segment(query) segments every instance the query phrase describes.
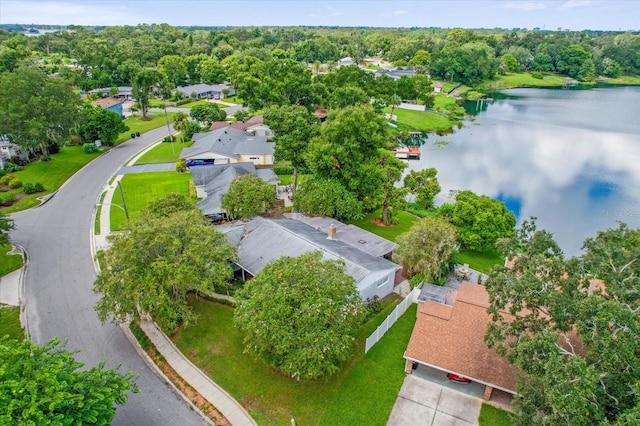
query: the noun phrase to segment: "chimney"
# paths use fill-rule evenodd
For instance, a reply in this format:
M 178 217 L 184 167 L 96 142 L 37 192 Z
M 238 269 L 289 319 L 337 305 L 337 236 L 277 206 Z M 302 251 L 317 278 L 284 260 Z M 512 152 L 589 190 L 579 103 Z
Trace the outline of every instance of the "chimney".
M 337 228 L 332 224 L 331 224 L 328 229 L 328 239 L 335 239 L 337 232 Z

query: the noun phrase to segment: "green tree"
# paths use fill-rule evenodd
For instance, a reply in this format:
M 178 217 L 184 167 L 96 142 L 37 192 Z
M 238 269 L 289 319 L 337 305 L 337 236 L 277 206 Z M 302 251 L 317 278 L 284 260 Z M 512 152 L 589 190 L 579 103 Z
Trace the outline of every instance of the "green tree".
M 7 244 L 10 242 L 9 236 L 9 232 L 15 228 L 14 221 L 7 216 L 4 212 L 0 211 L 0 246 Z
M 379 159 L 378 149 L 386 146 L 388 142 L 387 127 L 387 121 L 368 105 L 352 107 L 330 112 L 327 121 L 321 126 L 320 134 L 311 140 L 306 157 L 307 164 L 313 173 L 321 178 L 338 180 L 348 191 L 355 194 L 359 200 L 365 203 L 365 207 L 375 207 L 380 189 L 380 174 L 377 167 Z
M 592 59 L 588 58 L 582 64 L 579 71 L 577 76 L 576 76 L 578 80 L 587 82 L 594 81 L 596 76 L 596 70 L 595 65 Z
M 185 142 L 185 133 L 189 126 L 189 116 L 183 112 L 177 112 L 173 118 L 173 126 L 176 131 L 182 132 L 182 141 Z
M 414 66 L 418 71 L 425 72 L 428 70 L 429 65 L 431 61 L 431 54 L 427 51 L 421 49 L 415 52 L 413 58 L 409 62 L 410 65 Z
M 187 72 L 187 68 L 182 57 L 175 55 L 166 55 L 158 60 L 158 70 L 167 77 L 168 81 L 174 86 L 182 85 L 186 80 Z
M 363 205 L 354 194 L 347 191 L 339 181 L 311 176 L 305 180 L 296 193 L 293 202 L 295 210 L 307 214 L 326 216 L 335 218 L 341 220 L 346 220 L 354 218 L 363 213 Z
M 640 230 L 631 230 L 624 225 L 598 233 L 597 237 L 586 240 L 583 254 L 577 258 L 565 258 L 550 233 L 536 230 L 535 219 L 524 223 L 511 238 L 501 241 L 500 248 L 512 261 L 510 267 L 495 267 L 486 283 L 490 305 L 488 311 L 493 317 L 484 339 L 522 372 L 516 389 L 521 396 L 515 403 L 518 424 L 560 424 L 587 425 L 611 423 L 639 416 L 637 390 L 640 385 L 640 319 L 637 314 L 640 303 L 640 295 L 636 290 L 640 285 L 640 265 L 638 253 Z
M 118 114 L 112 111 L 88 105 L 85 105 L 81 110 L 80 135 L 85 142 L 93 142 L 99 138 L 103 144 L 110 146 L 114 144 L 120 133 L 128 129 Z
M 187 293 L 195 291 L 206 292 L 224 284 L 233 275 L 228 261 L 235 259 L 235 252 L 224 236 L 192 205 L 169 200 L 165 202 L 157 202 L 141 213 L 140 219 L 134 221 L 125 233 L 109 236 L 111 245 L 104 255 L 105 266 L 97 277 L 93 290 L 101 296 L 95 308 L 101 321 L 106 321 L 109 317 L 118 322 L 126 322 L 147 314 L 151 315 L 164 330 L 171 330 L 183 322 L 187 323 L 195 317 L 186 300 Z M 167 216 L 164 212 L 177 210 Z
M 441 189 L 436 176 L 438 171 L 434 168 L 428 168 L 417 171 L 412 170 L 404 179 L 404 185 L 410 192 L 416 196 L 415 202 L 425 209 L 433 208 L 435 196 L 440 193 Z
M 149 106 L 153 88 L 161 79 L 160 73 L 157 70 L 149 68 L 145 68 L 138 71 L 133 78 L 132 83 L 132 95 L 136 102 L 138 109 L 141 113 L 143 119 L 146 118 Z
M 83 364 L 75 360 L 72 353 L 59 346 L 59 340 L 54 339 L 42 346 L 32 343 L 28 338 L 20 342 L 5 337 L 0 339 L 0 424 L 59 424 L 108 425 L 113 420 L 116 409 L 115 405 L 126 405 L 129 392 L 138 392 L 132 372 L 123 373 L 110 369 L 105 369 L 103 362 L 89 369 L 82 369 Z
M 370 98 L 364 90 L 358 87 L 348 85 L 348 86 L 336 88 L 330 96 L 328 100 L 328 107 L 333 108 L 345 108 L 349 106 L 364 105 L 370 102 Z
M 446 272 L 443 267 L 447 265 L 454 251 L 457 240 L 457 233 L 454 227 L 442 218 L 425 217 L 416 222 L 408 232 L 400 235 L 398 239 L 398 248 L 393 252 L 403 266 L 404 272 L 409 277 L 420 273 L 428 280 L 433 280 L 439 278 Z
M 317 132 L 317 126 L 314 126 L 318 121 L 316 117 L 309 113 L 308 109 L 301 106 L 294 105 L 270 106 L 264 114 L 264 123 L 270 127 L 275 135 L 275 156 L 277 160 L 281 160 L 290 161 L 294 168 L 293 181 L 293 187 L 294 195 L 297 188 L 297 181 L 299 169 L 305 166 L 305 157 L 306 149 L 311 139 Z
M 211 126 L 213 122 L 225 120 L 227 114 L 219 108 L 217 104 L 209 102 L 205 103 L 196 105 L 191 108 L 190 114 L 193 119 L 200 123 L 206 123 L 207 128 Z
M 407 192 L 404 187 L 400 188 L 395 185 L 402 176 L 403 170 L 407 167 L 406 163 L 396 158 L 393 152 L 381 148 L 380 153 L 379 168 L 381 176 L 381 189 L 382 207 L 381 218 L 384 225 L 391 225 L 391 210 L 402 210 L 406 204 L 405 199 Z
M 216 58 L 209 58 L 201 62 L 198 68 L 202 81 L 209 84 L 218 84 L 224 82 L 227 77 L 225 69 L 219 62 Z
M 38 66 L 25 66 L 17 67 L 13 72 L 6 72 L 0 75 L 0 125 L 2 134 L 25 150 L 40 148 L 43 155 L 48 154 L 48 145 L 59 145 L 68 139 L 71 129 L 77 121 L 80 98 L 74 93 L 66 80 L 56 77 L 46 76 Z
M 564 73 L 571 77 L 577 78 L 585 61 L 591 60 L 591 54 L 585 50 L 584 46 L 577 44 L 572 44 L 562 49 L 562 50 L 558 59 L 556 68 L 558 72 Z
M 388 121 L 392 121 L 394 116 L 393 114 L 395 110 L 396 107 L 400 105 L 402 101 L 401 97 L 395 94 L 389 97 L 388 103 L 391 107 L 391 110 Z
M 235 178 L 228 190 L 223 196 L 221 205 L 226 211 L 229 216 L 234 219 L 253 216 L 267 212 L 275 203 L 275 190 L 274 186 L 251 174 L 247 174 Z
M 237 307 L 234 316 L 234 323 L 244 336 L 246 351 L 254 353 L 271 365 L 293 378 L 300 379 L 313 379 L 335 374 L 352 352 L 355 333 L 361 323 L 365 309 L 356 289 L 353 278 L 345 273 L 345 264 L 340 261 L 323 261 L 321 252 L 310 252 L 294 258 L 284 257 L 270 263 L 242 288 L 236 294 Z
M 457 227 L 460 237 L 460 241 L 463 247 L 473 250 L 488 251 L 494 250 L 497 239 L 509 237 L 513 232 L 516 222 L 515 216 L 505 206 L 503 202 L 484 196 L 480 196 L 467 190 L 457 194 L 453 215 L 453 224 Z

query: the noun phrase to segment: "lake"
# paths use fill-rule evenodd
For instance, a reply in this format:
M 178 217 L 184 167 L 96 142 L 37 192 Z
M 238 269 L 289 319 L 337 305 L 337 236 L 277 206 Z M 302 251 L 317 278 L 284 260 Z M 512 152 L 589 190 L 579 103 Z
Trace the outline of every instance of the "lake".
M 596 235 L 597 231 L 617 226 L 619 220 L 634 228 L 640 227 L 640 87 L 623 87 L 582 90 L 540 89 L 512 89 L 493 94 L 494 98 L 475 118 L 453 134 L 444 136 L 431 135 L 423 147 L 421 159 L 409 162 L 409 169 L 416 170 L 434 166 L 438 171 L 438 179 L 443 190 L 436 200 L 438 204 L 449 201 L 450 191 L 469 189 L 476 193 L 503 200 L 518 219 L 518 223 L 532 216 L 537 217 L 538 228 L 550 231 L 567 255 L 578 255 L 585 238 Z

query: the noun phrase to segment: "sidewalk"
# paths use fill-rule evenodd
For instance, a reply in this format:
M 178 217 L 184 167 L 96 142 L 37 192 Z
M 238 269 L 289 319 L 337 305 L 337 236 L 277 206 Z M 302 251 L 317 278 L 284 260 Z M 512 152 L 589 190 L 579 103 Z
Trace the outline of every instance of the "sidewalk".
M 139 325 L 170 366 L 192 387 L 218 410 L 233 426 L 258 425 L 245 409 L 234 399 L 187 359 L 175 346 L 165 334 L 152 322 L 144 320 Z M 113 181 L 105 187 L 106 193 L 102 202 L 103 206 L 100 211 L 100 234 L 94 234 L 92 225 L 92 254 L 94 258 L 96 250 L 108 248 L 107 236 L 110 232 L 110 209 L 108 205 L 111 201 L 118 182 L 124 175 L 117 175 Z M 129 161 L 127 165 L 133 165 L 142 152 Z M 131 341 L 134 346 L 138 345 L 137 341 Z M 98 267 L 96 263 L 96 271 L 99 272 Z

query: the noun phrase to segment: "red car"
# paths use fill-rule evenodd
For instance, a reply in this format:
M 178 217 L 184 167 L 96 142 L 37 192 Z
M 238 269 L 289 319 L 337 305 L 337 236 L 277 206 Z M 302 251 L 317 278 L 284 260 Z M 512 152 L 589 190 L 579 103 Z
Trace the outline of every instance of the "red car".
M 460 383 L 467 384 L 471 382 L 471 380 L 465 377 L 459 376 L 455 374 L 451 373 L 448 373 L 447 376 L 448 379 L 454 382 Z

